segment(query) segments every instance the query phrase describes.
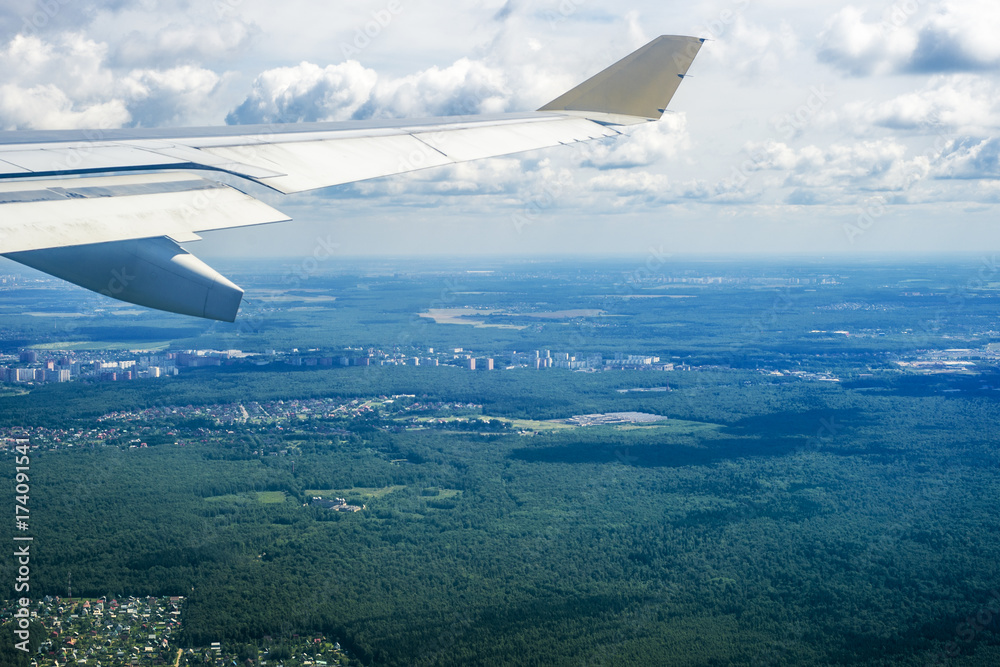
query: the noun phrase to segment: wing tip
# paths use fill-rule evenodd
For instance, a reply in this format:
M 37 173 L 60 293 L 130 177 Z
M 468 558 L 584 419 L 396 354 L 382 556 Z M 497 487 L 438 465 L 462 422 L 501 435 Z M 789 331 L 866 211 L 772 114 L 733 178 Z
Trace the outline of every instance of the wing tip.
M 681 81 L 687 77 L 687 71 L 706 39 L 682 35 L 661 35 L 542 107 L 538 111 L 573 111 L 656 120 L 662 116 Z

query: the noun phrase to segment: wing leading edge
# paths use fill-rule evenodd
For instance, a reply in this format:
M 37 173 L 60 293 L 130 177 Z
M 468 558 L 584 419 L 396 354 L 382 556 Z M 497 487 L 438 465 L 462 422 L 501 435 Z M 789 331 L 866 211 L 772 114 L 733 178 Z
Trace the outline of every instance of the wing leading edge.
M 235 320 L 242 291 L 175 243 L 197 240 L 199 231 L 277 222 L 290 219 L 239 190 L 182 171 L 195 169 L 230 173 L 287 194 L 473 160 L 618 135 L 625 126 L 654 121 L 661 116 L 705 40 L 663 35 L 534 112 L 400 121 L 370 121 L 176 129 L 130 129 L 95 131 L 40 131 L 0 133 L 0 254 L 108 296 L 153 308 L 224 321 Z M 132 278 L 127 289 L 110 290 L 103 286 L 116 281 L 126 257 L 136 275 L 146 270 L 147 279 Z M 130 176 L 92 176 L 114 172 L 139 172 Z M 192 293 L 191 299 L 168 297 L 179 291 Z

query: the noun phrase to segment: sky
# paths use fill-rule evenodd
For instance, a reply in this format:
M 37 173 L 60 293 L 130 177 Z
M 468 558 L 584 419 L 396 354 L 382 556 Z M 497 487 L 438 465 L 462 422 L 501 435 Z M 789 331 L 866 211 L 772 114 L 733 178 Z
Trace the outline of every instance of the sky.
M 685 253 L 864 255 L 892 252 L 992 252 L 1000 248 L 997 204 L 1000 199 L 1000 39 L 1000 3 L 977 0 L 906 0 L 859 3 L 727 0 L 694 3 L 657 0 L 480 0 L 464 3 L 394 0 L 327 2 L 240 0 L 0 0 L 0 130 L 176 126 L 414 117 L 533 110 L 660 34 L 682 34 L 708 38 L 662 121 L 637 128 L 627 137 L 457 165 L 290 196 L 230 180 L 294 218 L 292 223 L 210 233 L 188 249 L 201 257 L 623 254 L 656 257 Z

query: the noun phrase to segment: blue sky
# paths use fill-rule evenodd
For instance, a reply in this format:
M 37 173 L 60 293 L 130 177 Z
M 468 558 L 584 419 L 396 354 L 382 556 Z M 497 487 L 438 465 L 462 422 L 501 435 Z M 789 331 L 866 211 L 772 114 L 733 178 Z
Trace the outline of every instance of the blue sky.
M 189 248 L 200 256 L 308 255 L 321 244 L 345 255 L 786 252 L 866 254 L 899 251 L 995 251 L 1000 245 L 996 208 L 1000 193 L 1000 86 L 1000 5 L 976 0 L 854 3 L 735 0 L 693 3 L 652 1 L 603 3 L 586 0 L 485 0 L 465 4 L 402 0 L 332 2 L 226 0 L 0 1 L 0 125 L 5 129 L 206 125 L 240 122 L 422 116 L 534 109 L 658 34 L 688 34 L 709 38 L 663 120 L 617 142 L 583 145 L 450 167 L 288 197 L 247 188 L 296 219 L 290 224 L 214 233 Z

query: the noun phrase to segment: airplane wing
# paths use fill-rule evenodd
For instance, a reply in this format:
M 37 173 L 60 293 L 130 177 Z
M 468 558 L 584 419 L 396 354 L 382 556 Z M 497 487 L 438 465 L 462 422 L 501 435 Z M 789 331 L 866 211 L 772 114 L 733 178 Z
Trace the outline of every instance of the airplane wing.
M 439 166 L 622 134 L 622 127 L 659 120 L 704 41 L 693 37 L 663 35 L 534 112 L 394 121 L 385 120 L 184 128 L 124 129 L 73 131 L 21 131 L 0 133 L 0 255 L 116 299 L 166 311 L 230 322 L 235 320 L 244 291 L 180 247 L 179 243 L 199 240 L 198 232 L 284 221 L 290 218 L 237 189 L 203 177 L 219 171 L 289 194 Z

